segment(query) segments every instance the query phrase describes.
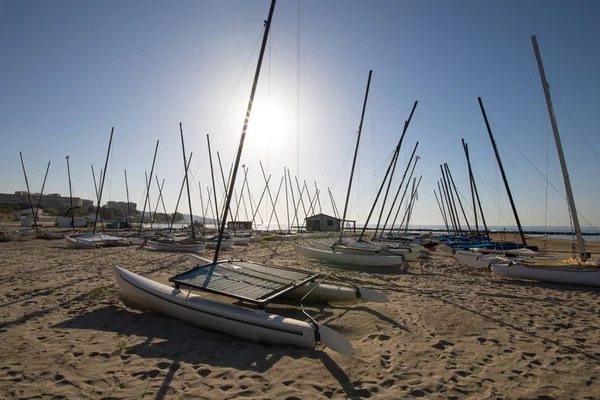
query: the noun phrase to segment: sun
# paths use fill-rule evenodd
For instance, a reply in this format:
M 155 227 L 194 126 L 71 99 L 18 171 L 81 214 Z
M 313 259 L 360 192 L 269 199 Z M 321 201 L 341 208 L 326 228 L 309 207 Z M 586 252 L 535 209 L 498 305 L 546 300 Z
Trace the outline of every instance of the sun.
M 257 97 L 254 102 L 248 128 L 249 134 L 257 138 L 262 142 L 268 142 L 269 145 L 279 145 L 287 142 L 293 133 L 294 126 L 291 111 L 286 106 L 284 102 L 275 98 Z

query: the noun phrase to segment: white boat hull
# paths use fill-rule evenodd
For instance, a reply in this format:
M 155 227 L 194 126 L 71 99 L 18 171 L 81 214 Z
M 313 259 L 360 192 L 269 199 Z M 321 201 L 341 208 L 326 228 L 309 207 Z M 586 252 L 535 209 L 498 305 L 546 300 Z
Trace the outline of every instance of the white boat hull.
M 94 248 L 98 247 L 95 243 L 86 241 L 78 240 L 65 235 L 64 238 L 69 246 L 73 248 L 83 249 L 87 249 Z
M 221 250 L 226 249 L 231 249 L 233 246 L 233 242 L 229 241 L 222 241 L 221 244 Z M 209 249 L 216 249 L 217 245 L 217 244 L 216 240 L 215 242 L 205 242 L 206 244 L 206 248 Z
M 299 254 L 307 258 L 339 265 L 341 268 L 345 265 L 350 266 L 388 267 L 401 265 L 404 261 L 404 257 L 400 255 L 394 256 L 367 255 L 359 254 L 348 254 L 337 252 L 304 247 L 294 244 L 294 247 Z
M 582 267 L 568 266 L 546 267 L 533 266 L 516 262 L 518 263 L 500 263 L 492 264 L 492 272 L 496 275 L 503 277 L 524 279 L 547 282 L 592 286 L 600 287 L 600 267 Z
M 156 242 L 152 241 L 147 241 L 146 247 L 159 251 L 176 252 L 183 252 L 196 253 L 200 252 L 206 248 L 206 244 L 202 243 L 194 244 L 166 243 Z
M 499 260 L 497 256 L 471 252 L 472 251 L 456 251 L 453 256 L 461 263 L 468 266 L 475 268 L 487 268 L 494 262 L 498 262 Z
M 247 237 L 241 238 L 243 237 L 237 238 L 237 237 L 232 239 L 234 245 L 239 246 L 248 246 L 251 241 L 251 237 Z
M 148 279 L 114 265 L 114 275 L 119 285 L 129 300 L 138 306 L 170 316 L 204 329 L 225 333 L 232 336 L 252 341 L 290 345 L 306 348 L 314 348 L 317 343 L 317 328 L 309 323 L 268 313 L 264 311 L 252 310 L 233 305 L 207 299 L 193 293 L 188 295 L 188 291 L 183 291 Z M 326 327 L 319 325 L 318 330 L 321 341 L 333 350 L 349 355 L 353 354 L 352 347 L 348 341 L 336 332 Z
M 359 242 L 355 243 L 347 243 L 335 247 L 335 252 L 338 252 L 346 254 L 365 255 L 380 255 L 384 256 L 399 255 L 403 256 L 406 261 L 412 261 L 416 260 L 420 257 L 422 257 L 420 250 L 421 246 L 417 249 L 398 247 L 393 247 L 382 245 L 368 243 L 362 243 Z M 314 240 L 311 245 L 320 250 L 331 251 L 331 244 Z

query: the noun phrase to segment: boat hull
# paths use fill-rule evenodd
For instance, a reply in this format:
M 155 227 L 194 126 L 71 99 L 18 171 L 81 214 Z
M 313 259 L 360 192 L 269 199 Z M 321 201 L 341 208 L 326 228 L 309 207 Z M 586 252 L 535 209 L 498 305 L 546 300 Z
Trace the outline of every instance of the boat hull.
M 73 248 L 84 249 L 96 248 L 97 246 L 95 243 L 86 241 L 78 240 L 65 235 L 64 238 L 69 246 Z
M 233 246 L 233 242 L 229 241 L 222 241 L 221 244 L 221 250 L 226 249 L 231 249 Z M 217 245 L 217 244 L 216 240 L 215 242 L 206 242 L 206 248 L 209 249 L 216 249 Z
M 378 267 L 389 267 L 401 265 L 404 261 L 404 257 L 400 255 L 392 256 L 369 255 L 357 254 L 348 254 L 305 247 L 294 244 L 295 250 L 301 255 L 307 258 L 334 264 L 342 268 L 345 266 Z
M 516 278 L 548 282 L 591 286 L 600 287 L 600 267 L 569 267 L 565 266 L 551 267 L 543 267 L 533 266 L 516 262 L 518 263 L 500 263 L 492 264 L 491 268 L 493 273 L 498 276 L 510 278 Z
M 497 257 L 492 255 L 488 256 L 484 254 L 476 253 L 468 251 L 456 251 L 453 256 L 461 263 L 468 266 L 475 268 L 488 268 L 493 262 L 497 262 L 499 261 Z
M 190 244 L 168 243 L 155 242 L 153 241 L 148 241 L 146 246 L 154 250 L 172 252 L 183 252 L 196 253 L 200 252 L 206 248 L 206 244 L 202 243 L 198 244 Z
M 128 300 L 140 307 L 161 313 L 201 328 L 226 334 L 243 339 L 260 342 L 290 345 L 306 348 L 313 348 L 317 345 L 316 333 L 317 329 L 309 323 L 260 311 L 247 309 L 236 306 L 207 299 L 197 295 L 188 293 L 148 279 L 114 265 L 114 275 L 118 283 Z M 350 345 L 345 338 L 331 330 L 323 329 L 333 350 L 341 349 L 347 352 Z

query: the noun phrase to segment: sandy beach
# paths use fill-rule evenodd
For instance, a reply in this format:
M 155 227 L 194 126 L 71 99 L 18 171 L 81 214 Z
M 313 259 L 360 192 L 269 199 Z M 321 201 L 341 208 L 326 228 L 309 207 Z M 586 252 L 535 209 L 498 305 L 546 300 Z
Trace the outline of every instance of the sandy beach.
M 390 300 L 387 304 L 313 305 L 307 308 L 317 321 L 343 334 L 355 348 L 355 355 L 348 358 L 323 347 L 311 350 L 249 342 L 192 327 L 169 317 L 129 308 L 123 304 L 111 267 L 115 264 L 160 282 L 189 268 L 186 255 L 156 252 L 134 246 L 85 250 L 68 249 L 64 240 L 0 243 L 1 273 L 0 310 L 0 398 L 36 398 L 111 399 L 174 398 L 354 399 L 365 398 L 389 399 L 410 398 L 453 399 L 472 398 L 529 399 L 599 398 L 600 386 L 600 289 L 523 281 L 498 279 L 485 270 L 476 270 L 459 264 L 451 255 L 436 253 L 428 260 L 409 263 L 387 274 L 337 270 L 339 275 L 362 286 L 374 288 L 386 294 Z M 331 270 L 327 266 L 298 257 L 289 242 L 261 242 L 223 252 L 223 256 L 323 272 Z M 298 308 L 289 302 L 270 305 L 268 312 L 304 319 Z M 570 243 L 545 238 L 547 248 L 571 249 Z M 600 252 L 595 244 L 588 251 Z M 202 254 L 210 258 L 211 250 Z

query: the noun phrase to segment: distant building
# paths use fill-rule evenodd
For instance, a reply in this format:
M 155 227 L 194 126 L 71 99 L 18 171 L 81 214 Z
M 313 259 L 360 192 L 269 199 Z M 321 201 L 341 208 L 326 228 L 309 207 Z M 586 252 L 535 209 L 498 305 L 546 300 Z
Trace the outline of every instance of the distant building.
M 129 208 L 129 212 L 133 214 L 137 212 L 136 208 L 137 204 L 132 202 L 127 203 L 122 201 L 117 202 L 113 201 L 108 201 L 106 205 L 107 208 L 122 211 L 123 215 L 127 215 L 128 211 L 128 207 Z
M 40 200 L 40 193 L 34 193 L 30 195 L 35 207 L 35 206 L 39 205 L 43 208 L 62 209 L 66 209 L 71 207 L 71 199 L 68 197 L 61 197 L 61 195 L 56 193 L 52 194 L 43 195 Z M 26 191 L 17 191 L 13 194 L 0 194 L 0 203 L 21 204 L 29 204 L 29 197 Z M 93 207 L 93 201 L 79 198 L 80 197 L 72 197 L 72 203 L 74 208 L 81 208 L 85 210 Z
M 252 222 L 250 221 L 227 221 L 227 226 L 229 230 L 241 230 L 239 231 L 246 230 L 252 230 Z
M 341 224 L 342 220 L 325 214 L 317 214 L 312 216 L 305 218 L 307 231 L 339 231 Z M 355 221 L 346 220 L 346 223 L 352 223 L 355 231 Z

